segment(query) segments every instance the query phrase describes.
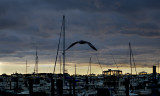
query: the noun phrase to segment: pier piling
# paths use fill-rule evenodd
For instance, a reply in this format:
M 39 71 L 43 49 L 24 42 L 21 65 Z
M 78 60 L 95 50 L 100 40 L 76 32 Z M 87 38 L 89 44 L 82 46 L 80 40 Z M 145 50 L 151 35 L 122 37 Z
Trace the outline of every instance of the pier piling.
M 29 81 L 29 93 L 32 94 L 33 94 L 33 79 L 30 78 Z
M 52 77 L 51 80 L 51 96 L 55 96 L 55 95 L 54 92 L 55 94 L 54 82 L 55 81 Z

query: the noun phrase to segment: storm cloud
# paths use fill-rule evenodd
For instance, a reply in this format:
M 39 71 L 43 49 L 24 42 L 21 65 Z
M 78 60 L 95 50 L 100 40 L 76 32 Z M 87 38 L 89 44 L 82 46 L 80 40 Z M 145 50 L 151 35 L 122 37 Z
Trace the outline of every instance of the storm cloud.
M 160 47 L 159 43 L 160 39 L 160 5 L 159 7 L 160 1 L 158 0 L 139 0 L 141 1 L 134 0 L 130 1 L 126 0 L 117 1 L 117 0 L 57 0 L 1 0 L 0 3 L 0 58 L 1 62 L 6 62 L 10 63 L 19 62 L 25 62 L 25 59 L 28 58 L 34 63 L 35 54 L 35 50 L 36 46 L 38 47 L 41 64 L 50 63 L 51 65 L 54 61 L 56 51 L 58 42 L 59 34 L 61 30 L 62 16 L 65 15 L 66 17 L 66 45 L 67 47 L 72 43 L 79 40 L 85 40 L 91 42 L 98 50 L 98 55 L 100 59 L 101 64 L 109 66 L 114 65 L 113 61 L 110 54 L 112 53 L 119 64 L 129 64 L 128 59 L 129 54 L 129 50 L 128 43 L 131 42 L 135 58 L 137 64 L 142 64 L 139 66 L 150 66 L 159 59 L 160 55 Z M 93 57 L 94 63 L 98 64 L 95 56 L 95 52 L 85 45 L 77 45 L 69 50 L 66 55 L 72 57 L 73 62 L 79 64 L 88 62 L 88 58 Z M 62 54 L 62 44 L 59 52 Z M 67 56 L 67 62 L 70 62 L 68 58 Z

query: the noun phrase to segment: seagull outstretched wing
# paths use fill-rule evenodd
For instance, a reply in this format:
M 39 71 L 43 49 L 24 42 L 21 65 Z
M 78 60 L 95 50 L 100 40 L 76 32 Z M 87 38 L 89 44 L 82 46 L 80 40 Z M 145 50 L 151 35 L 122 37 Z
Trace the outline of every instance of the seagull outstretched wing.
M 97 50 L 90 42 L 86 43 L 93 49 L 97 51 Z
M 78 41 L 73 43 L 65 50 L 67 50 L 76 44 L 79 43 Z
M 97 50 L 91 43 L 86 41 L 81 40 L 76 42 L 75 42 L 70 45 L 66 50 L 67 50 L 78 43 L 81 44 L 87 44 L 93 49 L 97 51 Z

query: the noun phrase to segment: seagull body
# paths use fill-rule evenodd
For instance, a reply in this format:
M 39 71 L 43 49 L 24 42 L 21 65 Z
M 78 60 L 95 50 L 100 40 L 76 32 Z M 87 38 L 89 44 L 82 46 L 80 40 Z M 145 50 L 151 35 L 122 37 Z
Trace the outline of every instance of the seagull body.
M 75 42 L 70 45 L 66 50 L 67 50 L 73 46 L 79 43 L 80 44 L 87 44 L 93 49 L 97 51 L 97 50 L 90 42 L 82 40 Z

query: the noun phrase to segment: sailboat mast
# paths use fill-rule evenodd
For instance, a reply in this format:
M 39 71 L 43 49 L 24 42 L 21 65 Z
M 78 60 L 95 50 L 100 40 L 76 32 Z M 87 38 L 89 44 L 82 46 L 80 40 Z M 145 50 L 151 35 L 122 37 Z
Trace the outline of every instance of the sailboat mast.
M 63 33 L 63 75 L 65 72 L 65 16 L 63 16 L 63 29 L 62 27 Z
M 90 76 L 91 74 L 91 56 L 90 58 Z
M 76 63 L 75 65 L 75 77 L 76 75 Z
M 26 60 L 26 75 L 27 73 L 27 58 Z
M 159 60 L 158 62 L 158 75 L 159 73 Z
M 59 56 L 60 66 L 60 75 L 61 73 L 61 56 Z
M 38 59 L 37 50 L 38 48 L 36 46 L 36 60 L 35 61 L 36 65 L 36 69 L 35 70 L 38 75 Z
M 132 67 L 131 56 L 131 45 L 129 41 L 129 45 L 130 53 L 130 62 L 131 72 L 131 76 L 132 74 Z

